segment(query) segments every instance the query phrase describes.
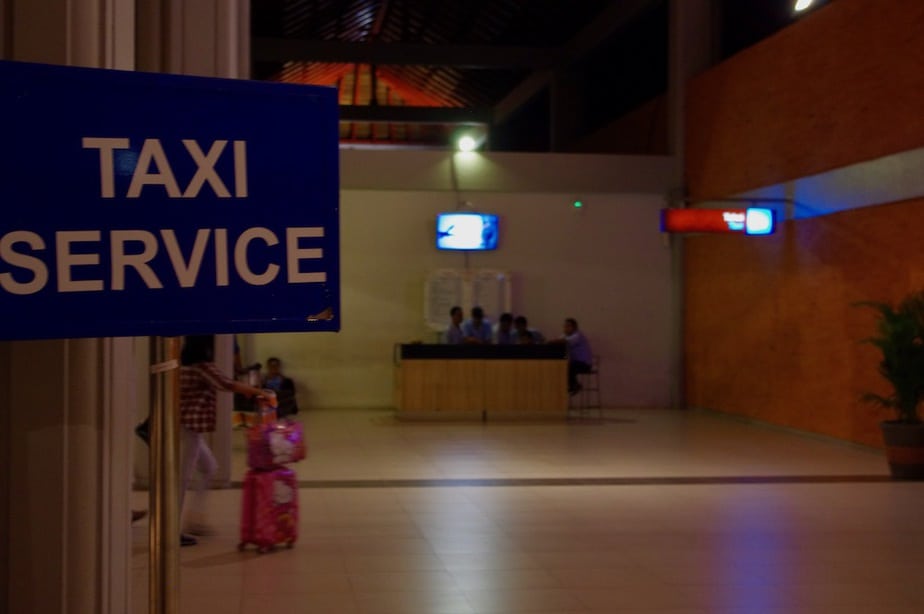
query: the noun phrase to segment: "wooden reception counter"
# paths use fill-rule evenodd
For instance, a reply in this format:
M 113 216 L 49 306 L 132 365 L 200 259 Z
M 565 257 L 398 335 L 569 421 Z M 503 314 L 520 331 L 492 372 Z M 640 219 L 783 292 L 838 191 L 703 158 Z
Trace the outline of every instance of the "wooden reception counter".
M 460 345 L 404 344 L 396 347 L 396 368 L 395 403 L 398 417 L 402 419 L 443 419 L 496 420 L 550 418 L 566 418 L 568 405 L 566 351 L 564 345 Z

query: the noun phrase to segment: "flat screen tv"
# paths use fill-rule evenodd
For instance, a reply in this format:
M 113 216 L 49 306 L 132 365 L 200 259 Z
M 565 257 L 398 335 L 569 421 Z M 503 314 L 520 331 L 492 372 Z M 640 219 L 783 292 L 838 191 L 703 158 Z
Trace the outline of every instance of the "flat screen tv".
M 498 215 L 466 212 L 439 213 L 436 222 L 436 247 L 441 250 L 493 250 L 498 248 Z

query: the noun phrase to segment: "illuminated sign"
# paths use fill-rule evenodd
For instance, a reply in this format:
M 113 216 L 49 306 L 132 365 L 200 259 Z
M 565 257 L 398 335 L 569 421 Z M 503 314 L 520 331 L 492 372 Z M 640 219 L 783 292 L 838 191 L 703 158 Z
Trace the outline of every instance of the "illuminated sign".
M 767 208 L 748 208 L 746 209 L 663 209 L 661 217 L 661 231 L 671 233 L 740 233 L 748 235 L 769 235 L 775 231 L 776 223 L 774 210 Z

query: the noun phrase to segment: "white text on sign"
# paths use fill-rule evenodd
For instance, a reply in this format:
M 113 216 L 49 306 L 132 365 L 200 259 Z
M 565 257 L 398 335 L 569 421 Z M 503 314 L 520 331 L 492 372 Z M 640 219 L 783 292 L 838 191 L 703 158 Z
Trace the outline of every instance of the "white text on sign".
M 58 292 L 91 292 L 109 290 L 126 290 L 126 271 L 133 270 L 150 290 L 164 288 L 164 280 L 158 277 L 150 263 L 164 248 L 179 287 L 188 288 L 206 285 L 229 286 L 232 272 L 243 282 L 253 286 L 263 286 L 275 281 L 284 267 L 288 284 L 323 283 L 327 281 L 326 272 L 302 272 L 302 261 L 323 259 L 322 248 L 302 246 L 301 240 L 320 239 L 324 237 L 324 227 L 291 227 L 286 229 L 284 250 L 268 261 L 260 271 L 253 270 L 248 258 L 248 250 L 255 241 L 271 248 L 280 244 L 280 240 L 272 230 L 264 227 L 251 227 L 230 238 L 227 228 L 198 229 L 194 241 L 184 252 L 173 229 L 160 229 L 159 236 L 147 230 L 111 230 L 106 233 L 98 230 L 60 231 L 54 233 L 54 255 L 43 259 L 47 249 L 46 241 L 37 233 L 25 230 L 10 231 L 0 236 L 0 265 L 10 265 L 15 271 L 3 270 L 0 274 L 0 289 L 12 295 L 30 295 L 44 290 L 50 281 L 49 265 L 55 266 Z M 92 271 L 100 266 L 106 238 L 110 264 L 107 279 L 75 275 L 74 269 L 87 266 Z M 201 279 L 200 271 L 207 251 L 214 257 L 214 279 Z
M 182 139 L 183 145 L 197 167 L 196 172 L 185 189 L 181 191 L 167 156 L 159 139 L 150 138 L 143 141 L 127 192 L 126 198 L 139 198 L 145 186 L 162 186 L 169 198 L 196 198 L 206 182 L 219 198 L 231 198 L 231 192 L 214 167 L 228 144 L 227 140 L 214 140 L 206 153 L 193 139 Z M 115 198 L 115 150 L 131 149 L 129 138 L 83 137 L 82 143 L 83 149 L 94 149 L 99 151 L 100 192 L 101 198 Z M 235 198 L 244 198 L 248 196 L 247 178 L 246 141 L 234 140 L 231 151 L 234 172 L 232 184 Z

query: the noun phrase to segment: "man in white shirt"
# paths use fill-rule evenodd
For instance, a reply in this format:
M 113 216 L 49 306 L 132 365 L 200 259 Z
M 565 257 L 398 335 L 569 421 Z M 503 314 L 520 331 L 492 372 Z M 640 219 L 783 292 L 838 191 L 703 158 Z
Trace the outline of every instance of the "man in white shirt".
M 450 311 L 450 315 L 451 321 L 448 328 L 443 337 L 443 342 L 447 344 L 460 344 L 464 342 L 464 334 L 461 327 L 461 323 L 463 318 L 463 313 L 462 308 L 458 306 L 453 306 Z
M 465 342 L 469 343 L 490 344 L 492 340 L 492 330 L 490 325 L 484 318 L 484 313 L 481 307 L 476 306 L 472 308 L 471 313 L 472 318 L 463 323 L 462 330 Z

